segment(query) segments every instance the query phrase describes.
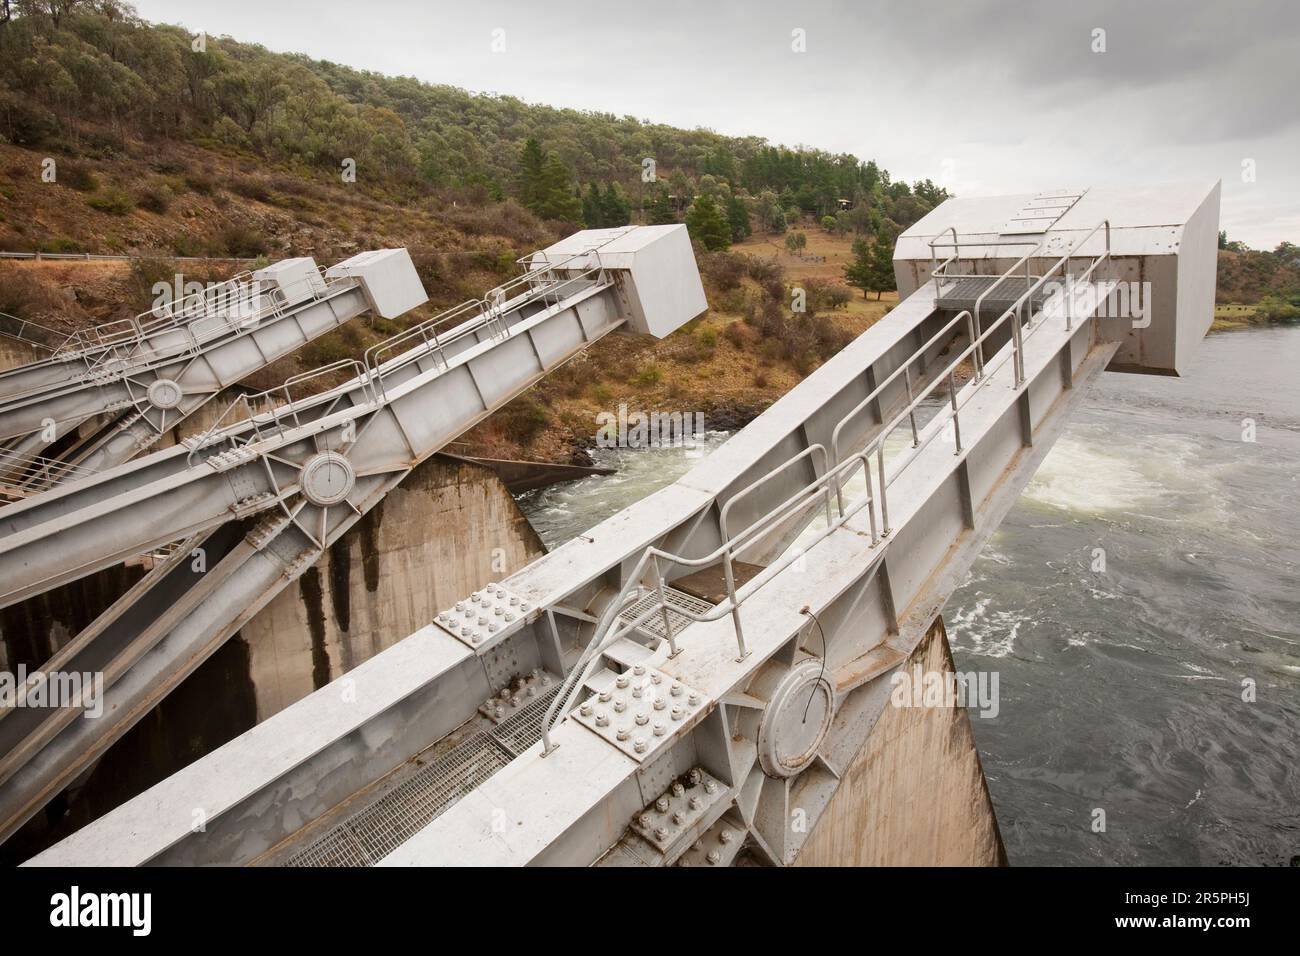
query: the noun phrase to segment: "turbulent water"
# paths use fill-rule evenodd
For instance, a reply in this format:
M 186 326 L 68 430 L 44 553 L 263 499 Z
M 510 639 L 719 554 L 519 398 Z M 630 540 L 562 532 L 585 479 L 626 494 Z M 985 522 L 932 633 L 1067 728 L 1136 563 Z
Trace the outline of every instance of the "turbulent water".
M 1001 709 L 994 718 L 971 717 L 1009 858 L 1021 864 L 1282 864 L 1300 855 L 1300 378 L 1300 327 L 1215 334 L 1204 341 L 1188 374 L 1181 379 L 1105 374 L 944 611 L 958 669 L 998 672 Z M 548 545 L 553 547 L 684 473 L 699 460 L 697 450 L 603 451 L 601 461 L 620 473 L 536 492 L 520 502 Z

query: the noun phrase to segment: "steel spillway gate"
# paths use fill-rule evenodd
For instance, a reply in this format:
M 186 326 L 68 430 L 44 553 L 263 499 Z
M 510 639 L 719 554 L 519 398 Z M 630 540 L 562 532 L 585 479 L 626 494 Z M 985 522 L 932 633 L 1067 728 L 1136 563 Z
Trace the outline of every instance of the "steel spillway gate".
M 443 790 L 423 829 L 379 849 L 381 865 L 494 864 L 726 865 L 740 857 L 781 865 L 795 858 L 884 706 L 887 678 L 909 655 L 1103 369 L 1124 348 L 1099 314 L 1117 277 L 1149 273 L 1178 309 L 1142 332 L 1150 343 L 1201 320 L 1195 272 L 1213 261 L 1216 191 L 1170 190 L 1166 205 L 1151 211 L 1146 190 L 1129 207 L 1097 188 L 1061 213 L 1056 243 L 1033 242 L 1037 255 L 1004 260 L 966 305 L 947 299 L 942 275 L 930 276 L 883 318 L 686 475 L 521 570 L 446 609 L 430 624 L 363 664 L 351 674 L 368 705 L 347 712 L 325 687 L 228 744 L 220 759 L 202 759 L 36 859 L 41 864 L 106 859 L 118 863 L 275 863 L 303 850 L 395 790 L 414 755 L 449 753 L 492 727 L 491 704 L 522 673 L 539 671 L 560 684 L 534 745 L 447 800 Z M 908 267 L 940 271 L 930 240 L 976 212 L 1002 221 L 1025 202 L 1006 196 L 1004 214 L 951 201 L 916 228 L 925 241 Z M 183 811 L 196 793 L 208 794 L 208 830 L 191 835 Z M 1186 234 L 1172 264 L 1140 258 L 1165 255 L 1169 222 L 1183 222 Z M 221 769 L 273 746 L 274 757 L 232 780 Z M 1078 295 L 1042 295 L 1049 283 L 1086 276 Z M 952 228 L 964 258 L 988 229 Z M 790 812 L 805 810 L 805 829 L 791 830 Z M 415 821 L 414 805 L 384 808 Z
M 73 481 L 0 510 L 0 567 L 6 604 L 132 555 L 188 539 L 127 595 L 59 653 L 55 663 L 72 670 L 87 660 L 104 661 L 106 718 L 79 722 L 77 708 L 26 708 L 0 715 L 0 833 L 12 832 L 166 694 L 429 455 L 598 339 L 629 321 L 623 297 L 636 288 L 639 251 L 649 247 L 687 263 L 690 250 L 683 227 L 648 227 L 593 235 L 578 254 L 555 257 L 471 305 L 458 306 L 369 350 L 362 362 L 335 363 L 260 396 L 238 398 L 212 429 L 183 445 L 85 480 Z M 347 372 L 353 377 L 336 387 L 307 397 L 296 394 L 313 377 Z M 203 546 L 209 566 L 201 576 L 187 572 L 189 546 Z M 620 241 L 633 250 L 612 267 L 602 260 L 601 250 Z M 683 302 L 676 313 L 656 317 L 679 324 L 695 317 L 693 302 Z

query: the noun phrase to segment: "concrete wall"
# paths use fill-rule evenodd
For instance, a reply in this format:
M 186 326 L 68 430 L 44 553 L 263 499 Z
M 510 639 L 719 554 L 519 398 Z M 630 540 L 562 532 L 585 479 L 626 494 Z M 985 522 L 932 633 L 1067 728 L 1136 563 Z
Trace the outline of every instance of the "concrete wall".
M 887 705 L 864 745 L 844 774 L 840 786 L 795 861 L 801 866 L 1006 866 L 1006 856 L 965 709 L 903 708 Z M 925 671 L 951 672 L 954 668 L 941 617 L 937 619 L 904 667 L 920 664 Z

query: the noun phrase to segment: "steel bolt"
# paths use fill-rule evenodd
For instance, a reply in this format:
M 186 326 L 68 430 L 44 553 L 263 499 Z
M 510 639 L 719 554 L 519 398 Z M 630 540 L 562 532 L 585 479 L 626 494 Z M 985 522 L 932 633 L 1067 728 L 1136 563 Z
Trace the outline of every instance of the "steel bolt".
M 674 683 L 671 688 L 670 692 L 672 696 L 680 696 L 683 692 L 683 688 L 681 684 Z
M 655 710 L 662 710 L 666 708 L 666 701 L 662 698 L 656 698 L 654 701 L 653 706 Z
M 630 735 L 630 731 L 628 727 L 625 726 L 618 729 L 616 736 L 619 741 L 626 741 Z
M 658 721 L 654 726 L 654 736 L 664 736 L 666 733 L 666 725 Z
M 688 805 L 691 810 L 696 811 L 700 810 L 702 806 L 702 802 L 699 797 L 693 796 L 688 800 Z
M 684 791 L 684 785 L 679 781 L 674 781 L 671 787 L 671 789 L 673 796 L 681 796 Z
M 580 709 L 580 714 L 585 717 L 591 716 L 593 712 L 593 707 L 589 704 L 583 704 Z
M 700 770 L 697 768 L 692 768 L 686 775 L 687 782 L 692 786 L 698 785 L 702 778 Z
M 634 666 L 633 672 L 636 676 L 640 676 L 644 675 L 646 670 L 644 665 L 638 664 Z
M 685 710 L 679 706 L 673 706 L 671 713 L 672 719 L 675 721 L 679 721 L 684 718 Z
M 667 811 L 669 807 L 669 799 L 667 795 L 662 795 L 656 800 L 655 804 L 656 810 L 662 813 Z
M 606 713 L 601 712 L 596 715 L 595 723 L 599 727 L 606 727 L 609 723 L 609 719 Z
M 706 794 L 712 795 L 716 793 L 717 789 L 717 783 L 711 780 L 710 781 L 706 781 L 704 787 Z
M 614 710 L 619 713 L 625 712 L 626 708 L 626 704 L 623 700 L 619 700 L 614 702 Z
M 660 684 L 662 681 L 662 675 L 658 673 L 652 673 L 650 679 L 653 684 Z
M 715 865 L 719 864 L 721 861 L 721 855 L 719 851 L 715 850 L 711 850 L 707 855 L 707 859 L 710 864 Z
M 668 832 L 667 827 L 661 826 L 654 829 L 654 835 L 657 840 L 662 842 L 668 838 Z
M 634 743 L 634 750 L 638 753 L 644 753 L 648 747 L 647 741 L 643 738 L 637 738 Z
M 731 843 L 734 838 L 734 833 L 728 829 L 723 829 L 719 835 L 720 842 L 727 844 Z
M 599 700 L 602 702 L 609 702 L 612 698 L 612 692 L 604 691 L 599 694 Z
M 616 687 L 620 689 L 624 689 L 628 687 L 629 683 L 629 679 L 624 675 L 621 675 L 616 678 Z
M 678 811 L 673 813 L 672 818 L 674 824 L 679 826 L 685 823 L 686 818 L 684 813 Z
M 635 718 L 635 722 L 638 726 L 642 726 L 648 723 L 648 716 L 644 712 L 636 714 Z

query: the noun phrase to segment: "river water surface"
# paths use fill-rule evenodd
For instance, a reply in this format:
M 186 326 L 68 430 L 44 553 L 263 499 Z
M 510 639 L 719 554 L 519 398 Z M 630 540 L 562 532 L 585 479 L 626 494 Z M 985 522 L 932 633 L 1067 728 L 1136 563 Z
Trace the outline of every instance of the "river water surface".
M 1213 334 L 1203 342 L 1186 377 L 1176 379 L 1105 373 L 944 611 L 958 669 L 998 672 L 1000 697 L 997 717 L 970 715 L 1009 857 L 1013 864 L 1285 864 L 1300 854 L 1300 327 L 1284 327 Z M 699 461 L 699 450 L 600 450 L 594 457 L 619 473 L 529 493 L 520 503 L 548 546 L 555 546 L 683 474 Z M 726 439 L 712 433 L 705 451 Z

